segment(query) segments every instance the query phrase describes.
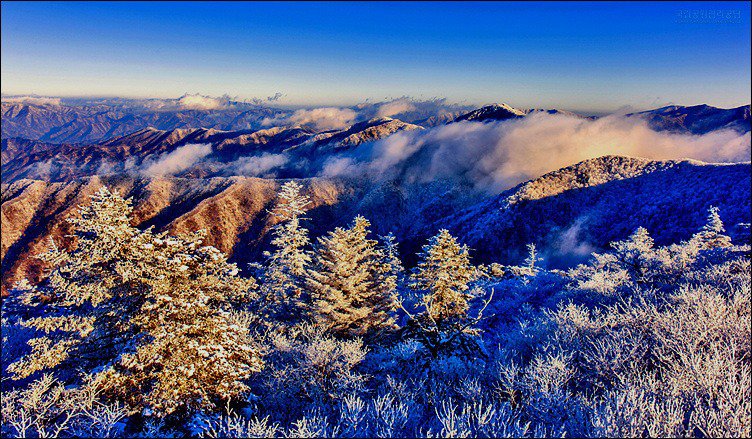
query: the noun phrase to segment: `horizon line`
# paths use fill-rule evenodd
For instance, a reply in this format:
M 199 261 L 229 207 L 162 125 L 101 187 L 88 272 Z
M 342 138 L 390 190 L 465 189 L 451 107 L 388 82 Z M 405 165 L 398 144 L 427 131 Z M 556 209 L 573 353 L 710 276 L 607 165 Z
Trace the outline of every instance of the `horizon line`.
M 79 99 L 120 99 L 128 101 L 152 101 L 167 100 L 176 101 L 183 97 L 190 96 L 199 96 L 214 99 L 225 99 L 230 102 L 284 109 L 309 109 L 325 107 L 334 107 L 347 108 L 365 104 L 376 105 L 401 100 L 407 100 L 415 102 L 445 101 L 447 106 L 462 106 L 477 109 L 494 105 L 508 105 L 514 108 L 526 110 L 533 110 L 537 109 L 550 110 L 554 109 L 559 110 L 583 113 L 585 115 L 605 115 L 630 111 L 634 112 L 657 109 L 673 106 L 686 107 L 707 106 L 720 109 L 729 110 L 744 107 L 752 107 L 752 102 L 728 107 L 714 105 L 706 101 L 698 103 L 684 104 L 679 104 L 673 101 L 647 106 L 639 106 L 627 104 L 612 109 L 574 108 L 565 106 L 511 105 L 503 100 L 488 101 L 484 103 L 462 101 L 456 102 L 440 96 L 426 97 L 418 97 L 406 95 L 395 97 L 386 97 L 380 101 L 373 98 L 365 98 L 347 103 L 343 102 L 318 102 L 312 103 L 290 102 L 278 102 L 279 99 L 271 100 L 267 98 L 232 96 L 227 93 L 216 96 L 199 93 L 185 93 L 176 97 L 155 96 L 113 95 L 52 95 L 32 93 L 14 93 L 0 92 L 0 98 L 22 98 Z M 222 108 L 206 110 L 223 110 Z M 253 102 L 254 98 L 260 102 Z

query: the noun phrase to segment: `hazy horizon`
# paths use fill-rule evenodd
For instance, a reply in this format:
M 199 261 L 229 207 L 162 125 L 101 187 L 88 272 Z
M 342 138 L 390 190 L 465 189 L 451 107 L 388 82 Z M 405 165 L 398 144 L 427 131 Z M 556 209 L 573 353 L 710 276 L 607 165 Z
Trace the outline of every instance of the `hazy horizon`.
M 443 97 L 418 98 L 411 96 L 389 97 L 379 100 L 366 98 L 348 103 L 324 103 L 313 104 L 285 103 L 271 97 L 251 97 L 229 96 L 225 94 L 218 96 L 212 96 L 200 93 L 185 93 L 175 96 L 142 96 L 94 95 L 90 96 L 80 95 L 68 95 L 9 94 L 3 93 L 0 97 L 4 100 L 11 99 L 17 99 L 22 102 L 24 98 L 34 99 L 38 98 L 55 100 L 60 99 L 62 103 L 73 104 L 110 100 L 120 100 L 134 102 L 145 101 L 178 101 L 182 98 L 195 96 L 220 101 L 224 100 L 286 110 L 325 108 L 351 108 L 363 105 L 381 105 L 386 103 L 402 101 L 419 102 L 444 101 L 446 105 L 474 109 L 492 105 L 510 104 L 506 101 L 502 100 L 483 102 L 452 102 Z M 537 104 L 512 106 L 524 110 L 533 109 L 554 109 L 574 112 L 586 116 L 605 116 L 611 114 L 620 114 L 650 110 L 668 106 L 677 106 L 690 107 L 704 105 L 724 109 L 731 109 L 750 105 L 749 99 L 747 103 L 727 107 L 716 105 L 712 102 L 665 102 L 660 104 L 637 107 L 627 105 L 607 110 L 579 109 L 564 107 L 544 107 Z

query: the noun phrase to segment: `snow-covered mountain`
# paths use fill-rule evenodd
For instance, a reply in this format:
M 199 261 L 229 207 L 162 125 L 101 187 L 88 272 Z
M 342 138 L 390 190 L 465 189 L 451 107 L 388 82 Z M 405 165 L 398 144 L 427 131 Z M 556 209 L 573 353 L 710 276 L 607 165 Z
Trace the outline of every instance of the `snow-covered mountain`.
M 2 139 L 15 137 L 52 143 L 77 143 L 86 144 L 101 143 L 151 127 L 159 130 L 170 131 L 177 129 L 213 129 L 223 131 L 257 131 L 278 126 L 292 129 L 295 125 L 294 111 L 250 103 L 211 100 L 210 104 L 199 107 L 184 98 L 174 100 L 148 100 L 144 101 L 112 100 L 77 101 L 4 99 L 2 103 Z M 575 117 L 584 117 L 575 113 L 558 109 L 518 109 L 505 104 L 495 104 L 472 110 L 466 106 L 446 103 L 442 100 L 417 101 L 404 98 L 382 103 L 360 104 L 346 109 L 352 113 L 352 123 L 365 122 L 386 117 L 427 128 L 443 125 L 456 121 L 500 121 L 520 118 L 537 113 L 560 114 Z M 645 118 L 654 129 L 699 134 L 727 127 L 742 132 L 750 131 L 750 108 L 746 106 L 730 109 L 722 109 L 704 105 L 690 107 L 672 106 L 627 115 Z
M 24 102 L 3 102 L 2 103 L 2 138 L 18 137 L 54 143 L 94 143 L 131 133 L 149 127 L 167 130 L 182 128 L 211 128 L 223 130 L 238 130 L 261 129 L 265 119 L 277 117 L 283 112 L 274 108 L 250 105 L 234 106 L 230 108 L 214 109 L 156 109 L 134 108 L 118 104 L 101 103 L 80 105 L 56 105 L 32 104 Z
M 750 209 L 752 168 L 749 163 L 731 164 L 711 164 L 695 161 L 653 161 L 645 159 L 614 156 L 605 156 L 584 161 L 536 178 L 430 225 L 429 229 L 446 227 L 476 251 L 476 256 L 483 261 L 509 260 L 521 261 L 525 243 L 536 243 L 554 266 L 565 266 L 584 259 L 594 250 L 604 248 L 610 242 L 632 233 L 636 227 L 644 225 L 660 245 L 687 238 L 703 224 L 708 207 L 712 205 L 720 208 L 729 233 L 740 238 L 750 232 L 738 223 L 750 223 Z
M 263 103 L 237 102 L 225 99 L 188 95 L 179 99 L 157 100 L 100 99 L 88 100 L 36 98 L 27 99 L 2 97 L 2 138 L 16 137 L 52 143 L 78 143 L 85 144 L 100 143 L 151 127 L 159 130 L 192 129 L 204 128 L 225 131 L 255 131 L 276 126 L 291 128 L 299 124 L 301 117 L 295 117 L 297 109 L 271 107 Z M 390 117 L 426 127 L 445 123 L 472 108 L 464 105 L 449 104 L 441 100 L 420 101 L 404 98 L 396 100 L 376 103 L 361 104 L 341 109 L 324 108 L 323 110 L 341 110 L 352 117 L 349 123 L 363 122 Z
M 749 132 L 751 129 L 749 105 L 728 109 L 722 109 L 703 104 L 701 105 L 687 107 L 674 105 L 637 113 L 629 114 L 646 119 L 653 129 L 677 132 L 688 132 L 694 134 L 702 134 L 721 129 L 732 129 L 742 133 Z
M 514 108 L 506 104 L 501 104 L 497 104 L 489 105 L 459 116 L 454 119 L 454 122 L 467 121 L 475 121 L 479 122 L 490 121 L 497 121 L 506 120 L 524 117 L 527 111 Z
M 657 131 L 670 131 L 679 133 L 702 134 L 721 129 L 732 129 L 741 133 L 750 132 L 750 105 L 729 109 L 725 109 L 704 105 L 691 106 L 687 107 L 674 105 L 636 113 L 628 113 L 626 117 L 637 117 L 645 119 L 651 128 Z M 477 121 L 481 122 L 510 120 L 541 113 L 561 115 L 580 118 L 595 119 L 597 117 L 587 117 L 570 111 L 555 109 L 518 109 L 505 104 L 493 104 L 458 116 L 449 121 Z
M 538 243 L 551 266 L 565 266 L 614 240 L 621 239 L 639 225 L 646 226 L 660 244 L 684 239 L 702 225 L 708 205 L 719 206 L 733 238 L 744 235 L 735 224 L 750 221 L 750 164 L 709 164 L 691 161 L 660 161 L 612 156 L 592 159 L 554 171 L 502 192 L 512 184 L 577 160 L 553 161 L 541 168 L 514 171 L 509 184 L 491 192 L 483 183 L 509 164 L 518 152 L 496 148 L 502 125 L 534 115 L 535 120 L 553 115 L 581 117 L 561 110 L 522 110 L 498 104 L 461 114 L 444 111 L 417 124 L 386 116 L 353 122 L 347 127 L 320 131 L 311 124 L 264 126 L 260 118 L 279 114 L 246 104 L 207 110 L 159 110 L 156 124 L 142 108 L 138 119 L 131 108 L 114 110 L 111 104 L 81 106 L 3 102 L 2 177 L 2 265 L 4 286 L 21 274 L 37 276 L 40 262 L 29 257 L 42 250 L 44 236 L 64 237 L 67 228 L 64 218 L 102 184 L 116 188 L 136 200 L 138 224 L 176 231 L 209 229 L 209 241 L 241 262 L 255 261 L 267 244 L 268 210 L 283 177 L 303 180 L 317 207 L 312 211 L 312 234 L 323 233 L 361 213 L 372 221 L 375 233 L 395 232 L 408 256 L 416 252 L 428 236 L 445 227 L 474 249 L 477 260 L 517 262 L 528 242 Z M 749 133 L 749 106 L 729 110 L 701 107 L 669 107 L 627 116 L 645 118 L 654 129 L 693 134 L 730 128 L 740 133 Z M 381 106 L 362 107 L 370 112 L 427 113 L 410 109 L 411 102 L 393 101 L 386 110 Z M 86 143 L 58 142 L 66 138 L 107 140 Z M 122 133 L 123 129 L 147 122 L 146 126 Z M 321 171 L 333 162 L 338 172 Z M 32 139 L 5 135 L 20 132 Z M 207 126 L 189 126 L 208 121 Z

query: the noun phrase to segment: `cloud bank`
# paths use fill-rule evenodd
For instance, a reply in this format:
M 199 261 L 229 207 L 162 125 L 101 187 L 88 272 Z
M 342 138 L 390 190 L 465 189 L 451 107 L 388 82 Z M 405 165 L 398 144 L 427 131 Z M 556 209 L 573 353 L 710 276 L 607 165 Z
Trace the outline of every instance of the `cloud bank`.
M 275 175 L 270 173 L 273 169 L 281 167 L 288 163 L 290 159 L 286 154 L 270 154 L 266 153 L 259 156 L 242 157 L 235 161 L 225 165 L 226 173 L 233 175 L 238 175 L 258 177 L 272 177 Z
M 217 98 L 195 94 L 191 95 L 187 94 L 177 99 L 177 106 L 183 109 L 202 110 L 210 110 L 224 108 L 228 106 L 228 99 L 222 98 Z
M 446 98 L 418 99 L 407 96 L 383 102 L 365 102 L 357 105 L 353 108 L 358 112 L 360 118 L 365 120 L 378 117 L 395 117 L 406 122 L 412 123 L 417 122 L 424 123 L 426 119 L 433 117 L 439 117 L 443 115 L 458 115 L 476 109 L 476 107 L 457 103 L 449 103 Z
M 266 126 L 281 125 L 291 125 L 310 126 L 318 130 L 328 130 L 345 128 L 352 124 L 358 114 L 354 110 L 347 108 L 323 107 L 312 109 L 301 109 L 297 110 L 290 115 L 274 118 L 265 118 L 261 123 Z
M 207 144 L 187 144 L 168 153 L 146 158 L 140 167 L 140 173 L 147 176 L 161 176 L 174 175 L 186 170 L 208 155 L 212 152 L 211 146 Z
M 605 155 L 633 156 L 661 160 L 690 158 L 710 162 L 733 162 L 750 160 L 750 132 L 742 135 L 732 130 L 721 130 L 702 135 L 690 135 L 654 131 L 641 119 L 609 116 L 596 120 L 590 120 L 561 115 L 541 113 L 517 120 L 492 123 L 464 122 L 455 123 L 419 132 L 401 132 L 363 147 L 350 154 L 329 159 L 324 163 L 320 176 L 345 176 L 362 174 L 374 179 L 395 178 L 418 183 L 450 178 L 466 179 L 478 188 L 494 194 L 524 181 L 581 161 Z
M 416 108 L 414 104 L 407 98 L 402 98 L 397 100 L 396 100 L 379 105 L 377 112 L 377 117 L 388 117 L 407 112 L 414 111 Z
M 399 132 L 378 141 L 364 143 L 351 149 L 323 148 L 320 154 L 311 155 L 312 150 L 305 148 L 276 153 L 257 151 L 256 155 L 240 157 L 228 162 L 211 155 L 213 149 L 207 144 L 188 144 L 168 153 L 149 156 L 139 163 L 132 158 L 120 164 L 101 163 L 98 173 L 126 172 L 152 176 L 176 175 L 190 169 L 201 168 L 201 175 L 237 175 L 263 177 L 356 177 L 368 182 L 397 180 L 404 184 L 421 184 L 444 180 L 453 181 L 486 193 L 495 194 L 522 182 L 582 161 L 606 155 L 641 157 L 657 160 L 695 159 L 707 162 L 731 162 L 750 161 L 750 134 L 723 129 L 700 135 L 683 134 L 652 130 L 642 118 L 613 115 L 594 120 L 567 115 L 540 112 L 521 119 L 486 123 L 464 121 L 422 130 Z M 295 121 L 315 123 L 333 126 L 327 111 L 299 113 Z M 51 164 L 45 163 L 36 172 L 49 174 Z M 353 115 L 345 114 L 347 120 Z

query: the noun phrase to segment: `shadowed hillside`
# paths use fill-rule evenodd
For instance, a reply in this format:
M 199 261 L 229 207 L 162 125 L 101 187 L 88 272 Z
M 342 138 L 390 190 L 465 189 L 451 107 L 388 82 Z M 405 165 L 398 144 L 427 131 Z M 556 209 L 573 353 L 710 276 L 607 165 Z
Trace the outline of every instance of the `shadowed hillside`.
M 628 234 L 640 225 L 648 229 L 658 243 L 666 244 L 685 239 L 705 222 L 705 212 L 710 205 L 720 207 L 731 236 L 748 236 L 748 229 L 736 224 L 750 222 L 750 164 L 709 164 L 693 161 L 676 161 L 658 162 L 634 158 L 608 156 L 590 160 L 550 173 L 502 193 L 496 197 L 439 222 L 432 228 L 447 227 L 471 247 L 476 249 L 474 254 L 482 261 L 510 260 L 517 261 L 524 258 L 522 251 L 526 243 L 536 243 L 553 266 L 566 266 L 586 258 L 592 251 L 603 249 L 608 243 Z

